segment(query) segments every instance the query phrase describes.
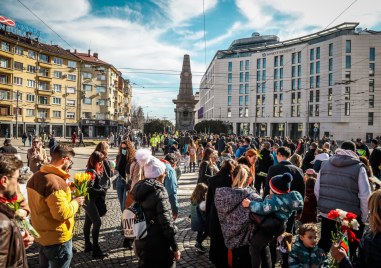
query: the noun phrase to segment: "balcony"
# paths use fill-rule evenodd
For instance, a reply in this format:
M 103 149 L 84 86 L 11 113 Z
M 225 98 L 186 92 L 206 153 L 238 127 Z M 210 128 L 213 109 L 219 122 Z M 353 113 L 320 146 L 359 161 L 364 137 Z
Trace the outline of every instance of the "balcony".
M 7 90 L 11 90 L 13 89 L 13 85 L 8 83 L 6 83 L 8 82 L 1 79 L 1 73 L 0 75 L 0 90 L 3 89 Z
M 44 117 L 42 118 L 37 118 L 36 117 L 35 122 L 42 123 L 48 123 L 52 120 L 51 119 L 50 117 Z
M 13 54 L 12 50 L 8 51 L 0 49 L 0 56 L 12 57 L 13 59 L 14 52 Z
M 11 74 L 13 73 L 13 69 L 9 67 L 4 67 L 0 66 L 0 69 L 2 73 Z
M 40 67 L 45 68 L 52 68 L 52 64 L 47 62 L 43 62 L 39 61 L 38 64 Z
M 42 89 L 38 89 L 38 93 L 39 95 L 50 96 L 54 94 L 54 90 L 48 90 Z
M 46 74 L 37 73 L 38 78 L 40 81 L 44 81 L 48 82 L 52 81 L 52 77 L 48 76 L 44 75 Z
M 41 109 L 47 109 L 51 108 L 51 104 L 47 103 L 37 103 L 37 107 Z

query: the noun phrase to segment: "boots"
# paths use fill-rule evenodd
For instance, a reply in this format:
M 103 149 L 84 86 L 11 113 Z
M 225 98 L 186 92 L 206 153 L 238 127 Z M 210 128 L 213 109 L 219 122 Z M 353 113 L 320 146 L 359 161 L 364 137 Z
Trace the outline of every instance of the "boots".
M 93 249 L 93 253 L 92 255 L 93 259 L 102 259 L 109 256 L 109 254 L 107 253 L 102 252 L 102 251 L 99 246 L 94 246 Z
M 91 242 L 89 241 L 85 241 L 85 245 L 84 252 L 89 252 L 93 250 L 93 246 Z

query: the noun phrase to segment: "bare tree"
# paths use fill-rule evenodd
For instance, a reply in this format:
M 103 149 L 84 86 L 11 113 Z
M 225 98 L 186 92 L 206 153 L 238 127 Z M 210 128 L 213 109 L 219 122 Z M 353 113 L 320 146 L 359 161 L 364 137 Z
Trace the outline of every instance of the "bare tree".
M 137 106 L 134 102 L 131 108 L 132 112 L 131 124 L 133 129 L 143 130 L 144 122 L 144 114 L 143 109 L 141 106 Z

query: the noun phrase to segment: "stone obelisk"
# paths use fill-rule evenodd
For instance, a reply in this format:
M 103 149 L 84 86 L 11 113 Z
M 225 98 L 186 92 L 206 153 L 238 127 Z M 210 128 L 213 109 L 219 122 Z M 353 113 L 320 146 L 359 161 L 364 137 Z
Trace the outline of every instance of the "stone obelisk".
M 182 70 L 180 77 L 180 81 L 179 94 L 177 95 L 177 99 L 173 100 L 173 102 L 176 106 L 175 110 L 176 120 L 176 129 L 181 130 L 194 130 L 195 113 L 194 109 L 197 102 L 198 102 L 193 95 L 192 76 L 190 64 L 190 59 L 189 55 L 184 55 Z

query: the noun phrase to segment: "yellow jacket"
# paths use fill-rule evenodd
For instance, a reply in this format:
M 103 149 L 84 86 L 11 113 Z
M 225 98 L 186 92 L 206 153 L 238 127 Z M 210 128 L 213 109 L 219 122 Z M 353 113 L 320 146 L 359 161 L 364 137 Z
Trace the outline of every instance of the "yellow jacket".
M 44 246 L 46 246 L 65 243 L 73 238 L 74 216 L 78 210 L 79 206 L 77 202 L 71 200 L 71 192 L 66 180 L 71 176 L 61 169 L 49 164 L 48 164 L 41 167 L 39 171 L 34 174 L 32 178 L 28 181 L 27 186 L 28 200 L 31 212 L 31 219 L 34 227 L 40 235 L 41 237 L 36 239 L 37 242 Z

